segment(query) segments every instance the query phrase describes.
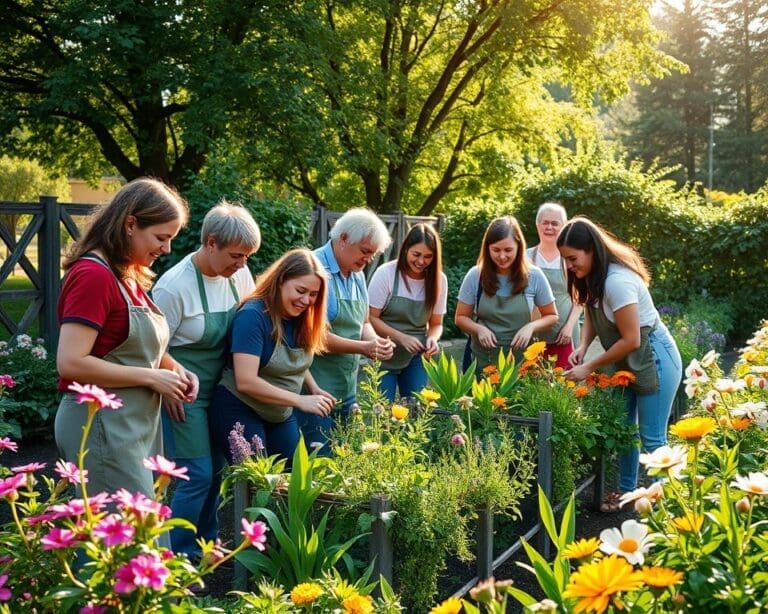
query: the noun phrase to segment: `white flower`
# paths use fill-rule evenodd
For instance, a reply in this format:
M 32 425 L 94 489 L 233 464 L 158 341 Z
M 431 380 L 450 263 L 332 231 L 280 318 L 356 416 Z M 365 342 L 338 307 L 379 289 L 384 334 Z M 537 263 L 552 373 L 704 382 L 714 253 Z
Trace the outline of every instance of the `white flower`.
M 714 390 L 710 390 L 701 401 L 701 405 L 703 409 L 710 412 L 714 411 L 717 405 L 717 392 Z
M 644 561 L 644 554 L 652 546 L 652 541 L 648 534 L 648 526 L 631 519 L 623 522 L 620 530 L 616 528 L 605 529 L 600 534 L 601 545 L 600 550 L 606 554 L 615 554 L 623 557 L 631 564 L 643 565 Z
M 732 393 L 745 388 L 747 386 L 743 380 L 734 380 L 727 378 L 722 378 L 715 381 L 714 387 L 718 392 L 725 393 Z
M 768 495 L 768 476 L 764 473 L 754 472 L 750 472 L 747 477 L 738 476 L 731 482 L 731 486 L 751 494 L 760 495 Z
M 628 503 L 635 501 L 639 499 L 648 497 L 648 493 L 647 489 L 643 487 L 640 487 L 636 489 L 622 494 L 620 498 L 620 507 L 622 507 Z
M 764 429 L 768 428 L 768 410 L 764 410 L 757 413 L 755 417 L 755 423 L 760 429 Z
M 764 365 L 752 365 L 750 369 L 751 371 L 752 372 L 756 374 L 761 375 L 768 373 L 768 366 Z
M 554 601 L 550 599 L 544 599 L 544 600 L 527 606 L 527 610 L 533 612 L 540 612 L 543 614 L 556 613 L 558 610 L 558 604 Z
M 714 350 L 710 350 L 702 359 L 700 363 L 702 367 L 707 368 L 711 367 L 714 363 L 718 361 L 720 357 L 720 354 L 715 352 Z
M 731 415 L 735 417 L 746 416 L 752 420 L 756 420 L 757 413 L 766 409 L 766 402 L 748 402 L 744 402 L 738 405 L 731 410 Z
M 664 470 L 668 470 L 672 476 L 678 476 L 687 464 L 687 447 L 680 445 L 672 447 L 668 446 L 660 447 L 650 454 L 644 453 L 639 455 L 639 462 L 644 465 L 649 469 L 650 474 L 652 469 L 654 474 Z
M 361 444 L 361 451 L 365 453 L 372 452 L 378 450 L 382 445 L 378 442 L 370 441 L 366 441 Z
M 695 382 L 693 381 L 704 382 L 709 381 L 709 377 L 704 370 L 703 366 L 695 359 L 693 359 L 685 370 L 685 374 L 687 377 L 686 382 Z
M 696 380 L 692 381 L 685 380 L 685 393 L 688 398 L 692 398 L 701 392 L 701 387 L 699 381 Z
M 8 346 L 7 342 L 5 341 L 0 341 L 0 351 L 5 350 Z

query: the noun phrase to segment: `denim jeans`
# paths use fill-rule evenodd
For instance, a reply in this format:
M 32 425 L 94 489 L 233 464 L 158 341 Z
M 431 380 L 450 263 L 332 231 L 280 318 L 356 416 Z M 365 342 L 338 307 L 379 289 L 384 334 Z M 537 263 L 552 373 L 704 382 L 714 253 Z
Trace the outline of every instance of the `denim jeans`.
M 211 456 L 191 458 L 182 458 L 176 457 L 173 433 L 168 417 L 163 415 L 163 426 L 164 447 L 167 456 L 176 462 L 177 467 L 187 467 L 189 480 L 176 480 L 174 493 L 170 505 L 174 518 L 184 518 L 196 526 L 197 532 L 183 528 L 174 528 L 169 532 L 172 551 L 185 554 L 191 559 L 200 554 L 200 549 L 196 542 L 198 538 L 215 541 L 218 533 L 218 519 L 217 514 L 221 481 L 221 474 L 224 464 L 224 459 L 220 454 L 214 451 Z
M 390 402 L 394 402 L 396 398 L 396 391 L 399 390 L 399 397 L 406 398 L 412 397 L 414 392 L 420 392 L 427 384 L 428 378 L 423 366 L 421 354 L 416 354 L 412 358 L 408 365 L 400 371 L 389 371 L 381 378 L 381 391 Z
M 626 390 L 627 423 L 638 425 L 640 440 L 643 451 L 649 453 L 667 444 L 667 429 L 673 402 L 682 378 L 682 363 L 680 354 L 672 336 L 662 323 L 650 335 L 651 346 L 655 356 L 659 382 L 659 390 L 650 394 L 638 394 L 630 389 Z M 622 492 L 628 492 L 637 488 L 640 450 L 635 447 L 621 454 L 619 460 L 619 487 Z
M 290 468 L 292 457 L 299 440 L 299 431 L 296 417 L 297 409 L 284 422 L 274 423 L 264 420 L 252 409 L 236 397 L 223 386 L 219 385 L 215 391 L 211 406 L 213 410 L 209 415 L 209 422 L 214 448 L 220 450 L 231 465 L 233 459 L 229 444 L 229 434 L 237 421 L 244 426 L 244 438 L 250 442 L 254 435 L 258 435 L 264 446 L 266 455 L 277 455 L 287 460 L 287 468 Z
M 317 447 L 319 456 L 330 456 L 331 452 L 328 442 L 330 433 L 338 420 L 345 424 L 350 414 L 352 405 L 356 404 L 356 395 L 352 395 L 343 401 L 340 407 L 335 407 L 329 416 L 324 417 L 300 411 L 294 411 L 306 444 L 310 452 Z

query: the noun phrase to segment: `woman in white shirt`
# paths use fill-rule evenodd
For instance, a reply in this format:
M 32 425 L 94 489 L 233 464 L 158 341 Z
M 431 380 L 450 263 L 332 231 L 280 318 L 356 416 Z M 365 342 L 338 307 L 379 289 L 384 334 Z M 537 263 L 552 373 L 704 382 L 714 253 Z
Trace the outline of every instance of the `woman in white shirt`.
M 682 376 L 682 361 L 674 340 L 661 320 L 648 290 L 650 275 L 643 261 L 635 250 L 586 218 L 578 217 L 565 224 L 557 243 L 568 269 L 568 288 L 575 302 L 585 307 L 585 319 L 580 344 L 569 359 L 573 367 L 565 373 L 569 379 L 581 381 L 596 369 L 610 365 L 632 372 L 635 376 L 626 393 L 628 422 L 638 424 L 641 443 L 644 451 L 651 452 L 667 443 L 666 432 L 672 404 Z M 620 455 L 620 491 L 627 492 L 636 489 L 639 464 L 639 449 L 634 447 Z M 620 493 L 610 493 L 600 508 L 605 512 L 618 511 Z M 596 336 L 605 350 L 586 361 L 586 351 Z
M 369 319 L 378 336 L 390 338 L 396 345 L 392 358 L 381 363 L 381 368 L 386 371 L 381 380 L 382 391 L 390 401 L 394 401 L 398 390 L 400 397 L 405 398 L 422 389 L 427 384 L 427 376 L 422 363 L 422 355 L 429 357 L 439 350 L 438 342 L 443 332 L 443 318 L 446 311 L 447 279 L 442 270 L 440 240 L 435 230 L 428 224 L 417 224 L 410 229 L 400 249 L 398 259 L 388 262 L 377 269 L 369 283 Z

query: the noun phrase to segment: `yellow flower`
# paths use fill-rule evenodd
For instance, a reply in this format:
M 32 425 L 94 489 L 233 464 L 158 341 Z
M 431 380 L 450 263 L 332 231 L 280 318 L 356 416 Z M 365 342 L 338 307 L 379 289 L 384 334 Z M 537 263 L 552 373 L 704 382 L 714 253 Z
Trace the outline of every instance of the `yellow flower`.
M 429 614 L 459 614 L 462 610 L 462 600 L 455 597 L 451 597 L 431 609 Z
M 492 405 L 497 408 L 501 408 L 505 407 L 506 403 L 506 401 L 505 397 L 496 396 L 498 397 L 494 397 L 491 401 Z
M 295 586 L 290 594 L 292 602 L 296 605 L 303 605 L 312 603 L 323 594 L 323 589 L 319 584 L 312 582 L 307 583 L 302 583 Z
M 573 559 L 580 559 L 589 557 L 597 551 L 600 545 L 600 540 L 594 537 L 587 539 L 582 539 L 567 545 L 560 553 L 561 558 Z
M 670 433 L 688 441 L 698 441 L 705 436 L 713 431 L 717 430 L 717 422 L 711 417 L 700 417 L 693 417 L 680 420 L 670 427 Z
M 370 596 L 354 595 L 349 597 L 342 602 L 343 612 L 347 614 L 371 614 L 373 611 L 373 601 Z
M 540 341 L 532 344 L 524 351 L 523 355 L 525 359 L 531 361 L 535 360 L 545 351 L 546 347 L 546 342 Z
M 646 585 L 657 588 L 666 588 L 671 587 L 682 582 L 683 577 L 683 573 L 670 568 L 662 567 L 652 567 L 644 566 L 640 572 Z
M 643 585 L 642 573 L 634 571 L 633 567 L 624 559 L 612 555 L 597 561 L 582 565 L 572 574 L 563 596 L 567 598 L 577 598 L 578 600 L 574 610 L 577 614 L 581 612 L 597 612 L 601 614 L 607 609 L 612 595 L 622 592 L 631 591 Z
M 396 420 L 401 421 L 406 419 L 409 413 L 409 409 L 402 405 L 394 404 L 391 409 L 392 417 Z
M 704 519 L 702 515 L 697 515 L 689 512 L 681 517 L 675 517 L 671 519 L 673 526 L 682 532 L 697 532 L 701 529 Z
M 424 388 L 421 392 L 421 396 L 425 402 L 430 403 L 435 402 L 441 398 L 441 394 L 428 388 Z

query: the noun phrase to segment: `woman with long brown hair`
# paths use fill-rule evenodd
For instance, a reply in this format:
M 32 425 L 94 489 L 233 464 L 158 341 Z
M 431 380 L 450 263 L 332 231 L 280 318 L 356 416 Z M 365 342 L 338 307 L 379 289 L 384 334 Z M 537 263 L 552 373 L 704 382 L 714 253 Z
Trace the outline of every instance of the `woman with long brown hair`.
M 326 319 L 327 277 L 320 261 L 308 249 L 295 249 L 286 253 L 257 278 L 255 291 L 241 303 L 229 332 L 229 359 L 212 399 L 209 421 L 213 443 L 233 462 L 233 456 L 228 444 L 230 433 L 238 421 L 244 428 L 243 436 L 250 440 L 255 436 L 259 437 L 268 455 L 277 454 L 290 461 L 299 439 L 299 429 L 294 410 L 325 417 L 330 413 L 335 403 L 335 398 L 318 386 L 309 370 L 315 354 L 325 349 L 327 323 Z M 303 387 L 309 394 L 302 394 Z

